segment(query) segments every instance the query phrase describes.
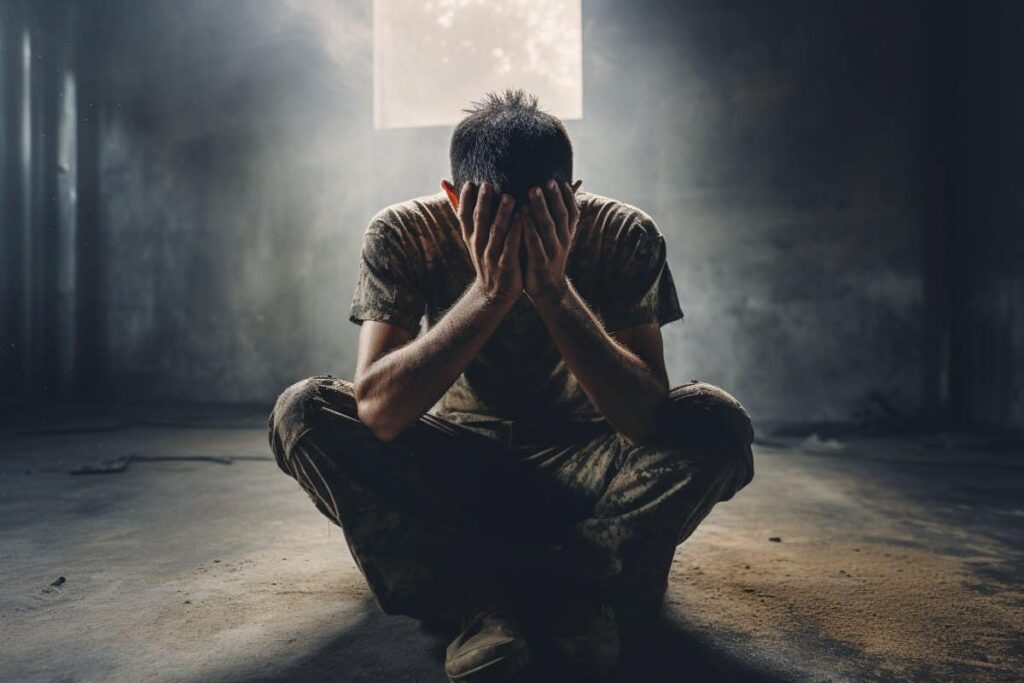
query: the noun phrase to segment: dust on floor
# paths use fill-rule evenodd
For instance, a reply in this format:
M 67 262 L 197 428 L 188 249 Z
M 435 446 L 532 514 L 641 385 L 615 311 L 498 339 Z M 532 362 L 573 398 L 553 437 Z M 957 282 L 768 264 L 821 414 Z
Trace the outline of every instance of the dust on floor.
M 246 680 L 443 681 L 440 658 L 445 643 L 409 619 L 385 617 L 375 608 L 339 533 L 318 515 L 302 492 L 269 461 L 139 461 L 120 474 L 71 476 L 70 469 L 125 455 L 266 455 L 262 429 L 135 425 L 101 431 L 42 435 L 0 434 L 0 627 L 4 641 L 0 680 L 36 681 L 69 680 L 241 681 Z M 813 441 L 756 449 L 756 480 L 732 501 L 720 505 L 676 555 L 663 630 L 651 637 L 645 655 L 626 662 L 620 680 L 856 681 L 871 680 L 1021 680 L 1024 676 L 1024 580 L 1024 453 L 923 439 L 873 440 L 840 443 Z

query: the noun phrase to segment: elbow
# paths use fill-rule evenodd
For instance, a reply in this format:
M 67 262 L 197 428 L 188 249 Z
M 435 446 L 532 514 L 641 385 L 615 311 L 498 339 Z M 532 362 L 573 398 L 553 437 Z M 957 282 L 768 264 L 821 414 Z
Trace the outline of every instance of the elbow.
M 634 447 L 641 447 L 654 445 L 657 441 L 661 430 L 663 411 L 668 399 L 669 390 L 667 384 L 663 388 L 659 386 L 659 390 L 654 394 L 649 404 L 643 407 L 637 415 L 619 430 L 620 434 Z
M 357 417 L 364 426 L 368 428 L 377 439 L 382 442 L 392 442 L 404 431 L 405 426 L 393 419 L 394 411 L 390 410 L 386 403 L 375 397 L 367 396 L 358 382 L 354 388 L 354 392 L 356 400 Z
M 392 442 L 399 437 L 403 430 L 396 429 L 388 425 L 378 425 L 378 426 L 370 428 L 377 440 L 384 443 L 388 443 Z
M 361 423 L 368 428 L 377 439 L 382 442 L 390 442 L 395 440 L 405 429 L 390 418 L 385 411 L 377 407 L 367 406 L 357 401 L 357 415 Z
M 635 412 L 631 415 L 621 415 L 619 420 L 615 420 L 605 412 L 605 416 L 618 433 L 622 437 L 633 447 L 650 446 L 656 439 L 658 431 L 660 410 L 652 408 L 641 412 Z
M 629 443 L 632 447 L 642 447 L 654 445 L 658 431 L 656 421 L 651 420 L 650 424 L 645 423 L 632 426 L 627 430 L 621 430 L 620 433 Z

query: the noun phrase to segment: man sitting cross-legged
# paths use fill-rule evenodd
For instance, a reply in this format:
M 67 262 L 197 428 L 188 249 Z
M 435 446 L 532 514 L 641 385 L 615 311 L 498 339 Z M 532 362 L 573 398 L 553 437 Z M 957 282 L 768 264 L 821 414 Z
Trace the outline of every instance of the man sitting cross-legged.
M 455 129 L 451 143 L 452 182 L 442 182 L 442 192 L 389 207 L 376 215 L 365 233 L 350 319 L 362 325 L 354 384 L 325 375 L 301 381 L 282 393 L 270 418 L 270 441 L 280 467 L 300 483 L 320 510 L 343 529 L 352 554 L 383 610 L 425 618 L 457 614 L 460 631 L 447 650 L 446 671 L 451 681 L 504 681 L 526 669 L 535 650 L 544 647 L 598 678 L 611 670 L 618 659 L 620 620 L 661 603 L 675 547 L 688 537 L 716 503 L 730 498 L 753 478 L 751 420 L 737 401 L 718 387 L 697 382 L 670 389 L 664 364 L 660 326 L 682 318 L 662 236 L 649 216 L 632 206 L 580 190 L 572 180 L 572 147 L 562 122 L 539 109 L 535 99 L 516 91 L 486 97 Z

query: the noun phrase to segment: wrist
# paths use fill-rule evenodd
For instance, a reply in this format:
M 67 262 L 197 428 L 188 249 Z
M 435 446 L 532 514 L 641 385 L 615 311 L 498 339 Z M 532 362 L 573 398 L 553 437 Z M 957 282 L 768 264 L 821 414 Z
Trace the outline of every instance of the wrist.
M 487 308 L 502 311 L 506 311 L 511 308 L 522 292 L 514 292 L 509 289 L 496 288 L 492 286 L 488 286 L 481 278 L 477 277 L 470 286 L 471 294 Z
M 566 276 L 560 279 L 543 285 L 534 292 L 530 292 L 530 297 L 538 311 L 542 313 L 552 312 L 560 308 L 567 296 L 570 290 L 570 285 Z

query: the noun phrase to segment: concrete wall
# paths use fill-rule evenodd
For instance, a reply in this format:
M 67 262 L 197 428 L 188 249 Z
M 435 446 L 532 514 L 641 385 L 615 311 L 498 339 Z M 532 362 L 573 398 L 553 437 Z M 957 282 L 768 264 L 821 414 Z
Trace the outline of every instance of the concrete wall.
M 962 5 L 956 16 L 957 68 L 954 77 L 956 97 L 953 169 L 954 248 L 951 255 L 955 275 L 954 364 L 956 411 L 969 424 L 1024 429 L 1024 190 L 1024 17 L 1024 4 L 1008 1 L 988 4 L 989 12 L 975 12 Z
M 760 420 L 849 420 L 869 409 L 867 395 L 876 390 L 912 413 L 921 403 L 921 69 L 918 7 L 901 2 L 876 11 L 848 2 L 638 3 L 604 4 L 588 26 L 588 111 L 578 141 L 601 187 L 649 209 L 668 235 L 670 255 L 688 317 L 683 325 L 666 329 L 667 352 L 673 379 L 706 378 L 732 389 Z
M 910 2 L 871 7 L 839 2 L 605 2 L 584 3 L 584 118 L 569 125 L 577 146 L 578 174 L 588 189 L 640 205 L 654 216 L 666 234 L 687 321 L 665 329 L 670 374 L 676 383 L 698 377 L 721 383 L 739 396 L 759 419 L 848 420 L 862 413 L 873 390 L 912 413 L 921 406 L 922 109 L 919 6 Z M 289 381 L 314 372 L 352 374 L 357 329 L 345 320 L 361 233 L 370 215 L 385 203 L 433 191 L 445 173 L 449 128 L 372 131 L 370 2 L 216 3 L 188 0 L 180 2 L 97 3 L 89 25 L 98 50 L 89 57 L 98 119 L 99 221 L 102 342 L 91 363 L 103 368 L 102 396 L 119 399 L 268 400 Z

